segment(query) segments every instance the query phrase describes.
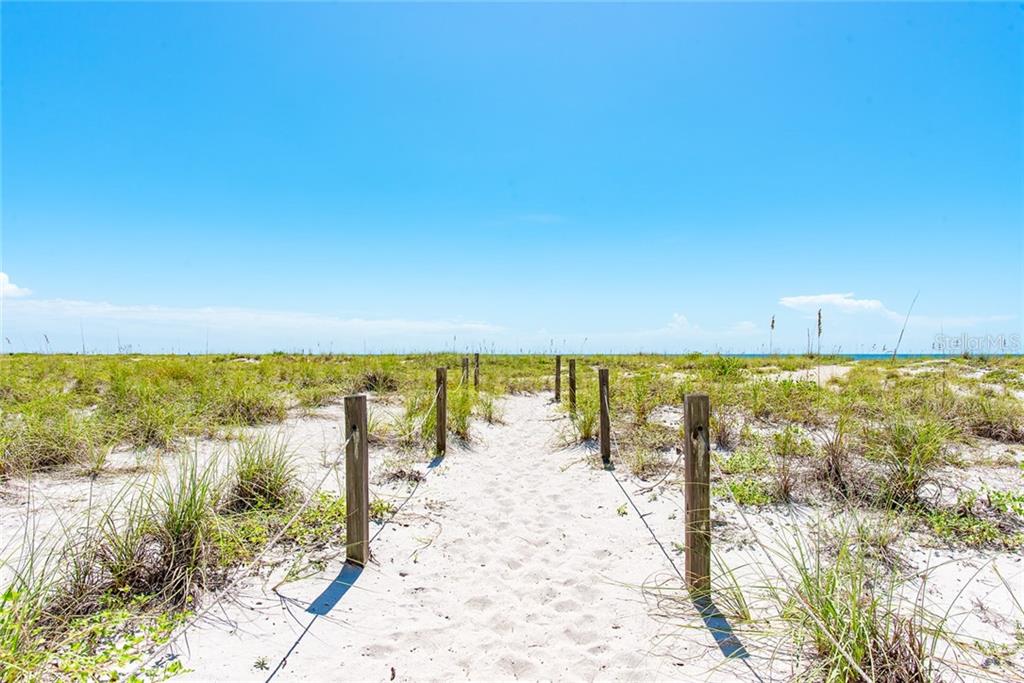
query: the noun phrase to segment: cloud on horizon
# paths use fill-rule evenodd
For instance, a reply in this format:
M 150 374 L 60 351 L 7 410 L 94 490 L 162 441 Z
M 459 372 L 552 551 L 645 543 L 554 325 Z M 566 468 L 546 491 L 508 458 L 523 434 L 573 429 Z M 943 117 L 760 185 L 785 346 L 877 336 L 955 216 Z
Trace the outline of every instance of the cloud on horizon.
M 229 330 L 258 328 L 262 332 L 280 330 L 292 333 L 305 333 L 355 335 L 422 335 L 491 334 L 503 331 L 502 327 L 482 322 L 453 320 L 414 320 L 398 318 L 369 319 L 351 318 L 304 312 L 251 309 L 234 307 L 211 307 L 189 308 L 148 305 L 122 305 L 105 302 L 59 299 L 27 299 L 8 303 L 5 311 L 9 321 L 31 320 L 35 325 L 65 322 L 166 324 Z
M 31 290 L 27 288 L 21 287 L 12 282 L 6 273 L 0 271 L 0 296 L 7 298 L 12 298 L 25 297 L 31 295 Z
M 847 314 L 876 313 L 894 322 L 902 323 L 906 319 L 906 314 L 901 314 L 886 307 L 881 300 L 873 299 L 856 299 L 853 292 L 810 295 L 788 296 L 780 298 L 779 304 L 785 307 L 812 315 L 819 309 L 831 309 Z M 1014 320 L 1017 316 L 1009 314 L 995 315 L 956 315 L 944 316 L 922 315 L 909 315 L 908 326 L 938 327 L 942 326 L 957 327 L 972 327 L 986 323 Z

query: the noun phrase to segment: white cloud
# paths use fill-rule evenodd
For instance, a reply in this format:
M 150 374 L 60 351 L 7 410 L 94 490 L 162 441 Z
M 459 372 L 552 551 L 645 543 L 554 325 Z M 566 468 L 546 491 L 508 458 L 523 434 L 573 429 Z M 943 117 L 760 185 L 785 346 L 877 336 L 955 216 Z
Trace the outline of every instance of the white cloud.
M 145 305 L 120 305 L 103 302 L 57 299 L 10 302 L 7 306 L 7 314 L 12 317 L 23 317 L 46 321 L 67 320 L 144 322 L 154 324 L 181 324 L 234 330 L 239 328 L 269 330 L 365 335 L 440 334 L 487 334 L 499 332 L 503 328 L 485 323 L 450 320 L 412 320 L 396 318 L 379 319 L 349 318 L 310 313 L 222 307 L 185 308 Z
M 885 307 L 882 302 L 876 299 L 855 299 L 853 293 L 835 293 L 830 294 L 807 295 L 782 297 L 779 302 L 783 306 L 797 310 L 811 312 L 815 311 L 819 308 L 832 307 L 844 312 L 881 312 L 887 315 L 897 315 Z
M 0 296 L 12 298 L 30 296 L 31 290 L 18 286 L 12 282 L 6 273 L 0 271 Z

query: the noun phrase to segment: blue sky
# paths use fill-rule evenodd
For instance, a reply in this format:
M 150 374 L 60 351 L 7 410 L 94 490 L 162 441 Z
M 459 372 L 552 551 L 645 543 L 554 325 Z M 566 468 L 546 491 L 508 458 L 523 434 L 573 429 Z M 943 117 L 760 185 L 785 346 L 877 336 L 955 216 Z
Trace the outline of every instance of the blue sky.
M 190 351 L 499 349 L 585 351 L 765 351 L 775 315 L 774 348 L 801 352 L 818 307 L 824 310 L 823 350 L 866 352 L 893 347 L 913 296 L 920 293 L 901 349 L 929 352 L 937 334 L 1021 338 L 1024 291 L 1024 11 L 1019 4 L 461 5 L 2 3 L 2 268 L 4 350 L 95 350 Z

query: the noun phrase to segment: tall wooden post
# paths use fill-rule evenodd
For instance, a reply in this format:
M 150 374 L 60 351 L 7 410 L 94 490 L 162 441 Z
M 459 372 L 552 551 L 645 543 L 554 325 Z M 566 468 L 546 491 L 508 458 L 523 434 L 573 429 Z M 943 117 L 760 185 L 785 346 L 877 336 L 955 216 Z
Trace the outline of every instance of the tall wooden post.
M 576 360 L 571 358 L 568 362 L 569 382 L 569 393 L 570 411 L 575 414 L 577 405 L 576 368 Z
M 710 592 L 711 538 L 710 507 L 710 449 L 709 426 L 710 407 L 708 395 L 703 394 L 687 394 L 684 399 L 685 455 L 685 511 L 686 581 L 692 596 L 705 596 Z
M 611 442 L 609 408 L 609 371 L 606 367 L 598 369 L 599 393 L 599 410 L 600 416 L 599 420 L 600 434 L 600 452 L 603 464 L 606 466 L 610 464 Z
M 561 385 L 561 355 L 556 355 L 555 360 L 555 381 L 554 398 L 556 403 L 560 401 Z
M 465 355 L 462 359 L 462 377 L 461 384 L 464 385 L 468 384 L 469 378 L 469 357 Z
M 438 454 L 444 454 L 446 450 L 447 420 L 447 411 L 446 407 L 447 401 L 447 368 L 442 367 L 436 369 L 436 384 L 437 390 L 436 413 L 436 449 Z
M 363 567 L 369 559 L 369 513 L 367 404 L 365 395 L 351 395 L 344 398 L 346 447 L 346 561 Z
M 480 353 L 474 353 L 474 389 L 479 389 L 480 367 Z

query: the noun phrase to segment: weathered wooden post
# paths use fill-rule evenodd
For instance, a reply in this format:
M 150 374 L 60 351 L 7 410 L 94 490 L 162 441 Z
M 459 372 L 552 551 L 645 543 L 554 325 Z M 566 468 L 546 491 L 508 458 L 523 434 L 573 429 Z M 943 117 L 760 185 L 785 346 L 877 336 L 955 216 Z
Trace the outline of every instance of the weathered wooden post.
M 351 395 L 344 398 L 346 447 L 346 561 L 363 567 L 369 559 L 369 512 L 367 406 L 366 395 Z
M 474 353 L 474 389 L 479 389 L 480 367 L 480 353 Z
M 705 394 L 687 394 L 684 400 L 685 452 L 685 509 L 686 581 L 692 596 L 705 596 L 710 593 L 711 583 L 710 573 L 711 557 L 710 480 L 709 397 Z
M 461 384 L 466 385 L 469 380 L 469 357 L 465 355 L 462 359 L 462 377 Z
M 576 360 L 571 358 L 568 362 L 569 382 L 569 395 L 570 409 L 571 413 L 575 413 L 577 406 L 576 381 Z
M 555 360 L 555 381 L 554 398 L 556 403 L 560 401 L 561 379 L 561 355 L 556 355 Z
M 603 464 L 606 466 L 610 465 L 611 442 L 609 408 L 609 370 L 606 368 L 598 368 L 599 392 L 599 411 L 600 417 L 599 421 L 600 433 L 600 452 Z
M 446 402 L 447 404 L 447 368 L 441 367 L 436 369 L 436 385 L 437 389 L 436 412 L 436 449 L 438 454 L 444 454 L 446 449 L 447 419 Z

